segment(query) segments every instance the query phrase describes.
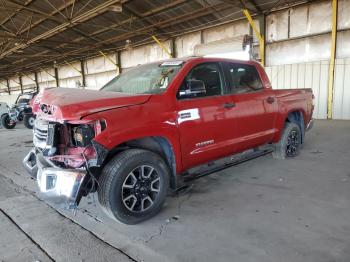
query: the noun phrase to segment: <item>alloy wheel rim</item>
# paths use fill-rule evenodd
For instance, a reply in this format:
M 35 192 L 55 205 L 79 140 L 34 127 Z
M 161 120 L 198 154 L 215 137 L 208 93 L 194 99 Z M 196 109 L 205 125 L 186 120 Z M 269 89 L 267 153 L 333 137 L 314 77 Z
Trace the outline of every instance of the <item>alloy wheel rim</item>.
M 287 156 L 295 156 L 297 153 L 299 145 L 299 135 L 297 131 L 296 130 L 292 130 L 288 135 L 288 139 L 286 148 L 286 152 Z
M 136 212 L 143 212 L 147 210 L 153 206 L 159 194 L 160 190 L 160 177 L 158 173 L 154 167 L 147 165 L 140 165 L 133 169 L 128 175 L 125 179 L 122 186 L 122 201 L 124 205 L 129 211 Z
M 35 122 L 34 118 L 31 117 L 31 119 L 30 117 L 28 123 L 29 121 L 29 125 L 34 126 L 34 120 Z

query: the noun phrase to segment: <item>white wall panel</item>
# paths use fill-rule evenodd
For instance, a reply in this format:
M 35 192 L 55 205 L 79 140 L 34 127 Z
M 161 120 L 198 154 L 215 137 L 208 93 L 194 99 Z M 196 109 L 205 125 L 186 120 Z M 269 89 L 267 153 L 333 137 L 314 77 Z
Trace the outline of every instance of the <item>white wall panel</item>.
M 326 32 L 329 32 L 331 29 L 331 12 L 332 10 L 330 1 L 322 1 L 324 2 L 319 2 L 308 5 L 301 6 L 295 7 L 290 9 L 290 37 L 295 37 Z
M 44 89 L 50 87 L 56 87 L 56 81 L 54 77 L 53 77 L 55 73 L 53 68 L 49 69 L 45 70 L 47 71 L 39 71 L 38 74 L 39 90 Z
M 23 90 L 27 92 L 29 91 L 33 91 L 36 90 L 35 75 L 33 74 L 29 74 L 26 76 L 22 76 L 22 80 Z
M 1 93 L 0 96 L 0 102 L 4 102 L 7 103 L 8 106 L 10 106 L 14 104 L 16 100 L 18 95 L 17 94 L 13 94 L 9 95 L 4 93 Z
M 266 37 L 268 42 L 271 42 L 288 38 L 288 10 L 284 11 L 278 12 L 270 14 L 266 18 Z
M 9 80 L 9 84 L 11 92 L 11 94 L 17 94 L 21 93 L 19 79 L 16 75 L 15 77 L 10 78 Z
M 338 25 L 337 23 L 338 29 L 349 29 L 350 27 L 350 0 L 338 0 Z
M 6 80 L 0 80 L 0 90 L 3 91 L 7 92 L 8 91 L 7 82 Z
M 99 89 L 113 78 L 118 75 L 118 70 L 116 64 L 116 53 L 106 55 L 108 59 L 103 56 L 96 57 L 88 60 L 84 62 L 86 67 L 84 67 L 85 71 L 86 89 L 91 89 L 95 90 Z
M 133 49 L 129 51 L 125 51 L 121 52 L 121 65 L 123 69 L 133 67 L 138 65 L 166 59 L 170 58 L 169 57 L 169 55 L 157 44 L 152 44 L 144 46 L 140 47 L 134 48 Z M 170 41 L 165 41 L 161 43 L 169 50 L 170 50 Z
M 327 118 L 327 97 L 328 79 L 329 61 L 316 61 L 318 62 L 281 65 L 266 67 L 266 71 L 271 81 L 273 89 L 305 88 L 312 88 L 315 96 L 315 106 L 314 117 L 319 119 L 323 119 Z
M 117 76 L 117 72 L 114 70 L 113 71 L 103 72 L 101 73 L 97 73 L 89 75 L 86 76 L 86 89 L 90 89 L 97 90 L 107 83 L 115 77 Z
M 203 31 L 203 42 L 206 43 L 221 40 L 238 36 L 242 35 L 249 34 L 249 26 L 247 22 L 245 21 L 240 21 L 235 23 L 221 26 L 208 29 Z
M 308 34 L 308 6 L 300 6 L 302 7 L 291 8 L 290 11 L 290 37 L 296 37 L 306 35 Z
M 76 70 L 79 70 L 80 72 L 81 67 L 80 62 L 77 62 L 69 64 L 60 66 L 58 69 L 59 79 L 63 79 L 68 78 L 81 76 L 81 74 Z
M 76 76 L 78 77 L 73 77 L 61 79 L 59 79 L 59 87 L 68 88 L 82 88 L 82 77 L 80 76 Z
M 76 63 L 71 63 L 71 65 L 64 65 L 59 67 L 58 69 L 59 81 L 59 85 L 60 87 L 73 88 L 79 88 L 82 84 L 82 77 L 80 72 L 77 71 L 81 68 L 80 62 L 74 62 Z
M 324 1 L 322 2 L 317 2 L 309 5 L 309 14 L 307 28 L 307 33 L 310 34 L 314 34 L 324 32 L 331 31 L 332 23 L 332 8 L 331 1 Z
M 338 31 L 337 38 L 337 47 L 336 51 L 337 55 L 337 58 L 349 58 L 350 56 L 350 30 L 345 31 L 339 32 Z M 350 15 L 349 16 L 350 18 Z
M 330 37 L 330 33 L 325 35 L 317 36 L 306 38 L 288 41 L 270 44 L 266 45 L 266 61 L 267 65 L 277 65 L 317 61 L 328 59 L 330 58 L 330 43 L 331 45 Z
M 182 36 L 176 38 L 175 42 L 176 46 L 177 57 L 181 57 L 192 56 L 194 51 L 194 48 L 196 45 L 201 43 L 201 36 L 200 32 L 195 32 L 197 33 L 193 33 Z
M 349 58 L 345 59 L 337 59 L 335 67 L 334 89 L 333 104 L 333 119 L 350 119 L 350 59 Z
M 91 74 L 104 72 L 109 71 L 113 71 L 113 70 L 117 71 L 116 62 L 116 54 L 114 53 L 112 54 L 105 55 L 109 58 L 108 59 L 103 56 L 101 56 L 86 60 L 84 63 L 85 65 L 84 70 L 85 68 L 85 74 L 87 75 Z

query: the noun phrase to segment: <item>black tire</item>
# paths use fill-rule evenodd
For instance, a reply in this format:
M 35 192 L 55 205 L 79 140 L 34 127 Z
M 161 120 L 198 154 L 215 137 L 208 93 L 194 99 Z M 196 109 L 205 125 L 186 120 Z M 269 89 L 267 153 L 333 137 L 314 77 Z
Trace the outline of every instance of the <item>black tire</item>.
M 1 123 L 4 128 L 8 129 L 12 129 L 16 126 L 16 122 L 13 121 L 11 124 L 11 120 L 9 114 L 5 114 L 1 116 Z
M 24 114 L 23 111 L 22 111 L 18 114 L 17 119 L 20 123 L 21 120 L 22 122 L 24 118 Z
M 302 136 L 300 128 L 296 123 L 286 122 L 280 141 L 276 144 L 274 146 L 273 157 L 276 159 L 285 159 L 288 157 L 294 157 L 298 155 L 300 150 L 301 144 L 301 136 Z
M 160 156 L 150 151 L 139 149 L 129 149 L 118 154 L 109 161 L 103 169 L 99 180 L 98 197 L 100 203 L 104 211 L 112 218 L 129 225 L 136 224 L 152 217 L 160 211 L 166 198 L 169 185 L 170 174 L 168 166 Z M 144 177 L 147 172 L 148 178 Z M 147 199 L 148 205 L 145 204 Z
M 25 114 L 24 117 L 24 126 L 29 129 L 33 129 L 34 125 L 35 117 L 33 114 Z

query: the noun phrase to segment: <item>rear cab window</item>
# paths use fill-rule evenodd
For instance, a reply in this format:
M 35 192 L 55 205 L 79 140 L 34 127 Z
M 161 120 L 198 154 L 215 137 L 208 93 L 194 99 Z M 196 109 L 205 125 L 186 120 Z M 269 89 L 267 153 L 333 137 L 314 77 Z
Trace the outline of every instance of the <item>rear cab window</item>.
M 260 77 L 257 70 L 255 66 L 247 64 L 231 63 L 226 63 L 226 75 L 228 79 L 228 84 L 229 84 L 227 92 L 233 94 L 238 94 L 254 92 L 262 90 L 263 86 Z

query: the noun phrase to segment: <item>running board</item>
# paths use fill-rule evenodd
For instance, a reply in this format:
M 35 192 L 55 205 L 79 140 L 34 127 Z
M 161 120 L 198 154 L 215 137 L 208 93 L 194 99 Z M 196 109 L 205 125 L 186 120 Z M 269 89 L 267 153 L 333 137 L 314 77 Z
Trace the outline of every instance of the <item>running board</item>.
M 258 149 L 250 150 L 228 157 L 211 162 L 205 165 L 202 165 L 198 167 L 191 169 L 187 172 L 181 175 L 183 179 L 183 182 L 186 182 L 194 180 L 204 176 L 210 175 L 211 174 L 233 166 L 271 153 L 273 149 L 264 147 L 266 148 L 261 150 Z M 182 187 L 178 188 L 181 190 Z

